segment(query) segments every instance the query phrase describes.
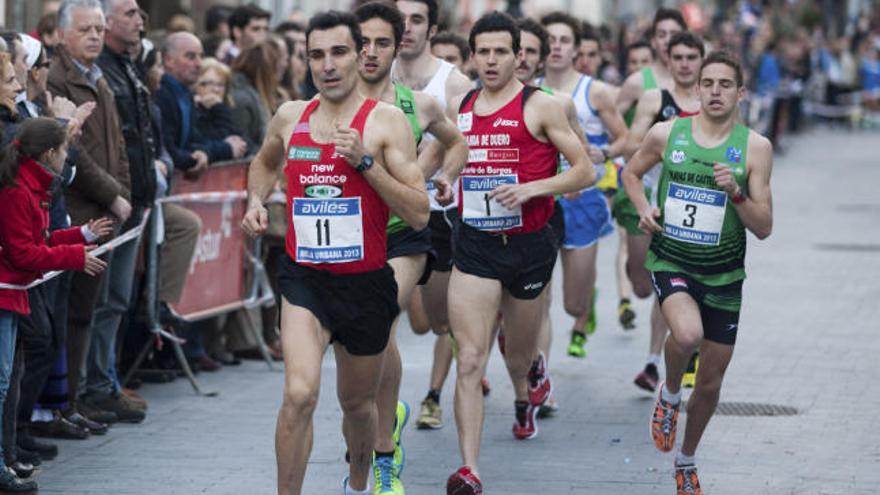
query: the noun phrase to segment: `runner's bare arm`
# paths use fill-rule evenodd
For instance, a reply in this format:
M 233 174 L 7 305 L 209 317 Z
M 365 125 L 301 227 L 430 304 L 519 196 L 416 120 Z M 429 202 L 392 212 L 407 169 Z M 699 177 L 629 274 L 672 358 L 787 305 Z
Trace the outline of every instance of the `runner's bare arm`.
M 499 186 L 488 195 L 508 208 L 516 207 L 534 197 L 549 196 L 581 190 L 594 183 L 596 179 L 595 173 L 584 147 L 570 127 L 562 105 L 553 97 L 542 92 L 535 92 L 525 105 L 524 116 L 525 123 L 534 136 L 539 138 L 544 137 L 567 159 L 571 167 L 563 173 L 544 179 L 523 184 Z
M 629 131 L 627 142 L 624 152 L 624 158 L 628 161 L 639 148 L 644 138 L 648 132 L 660 107 L 662 98 L 660 90 L 649 90 L 639 99 L 636 108 L 636 113 Z
M 641 71 L 638 71 L 627 78 L 621 87 L 616 99 L 616 106 L 619 113 L 624 113 L 639 100 L 643 92 L 644 79 Z
M 639 227 L 647 232 L 660 231 L 662 227 L 655 221 L 659 216 L 659 210 L 651 207 L 645 196 L 642 178 L 652 167 L 663 159 L 663 155 L 671 128 L 671 122 L 662 122 L 651 127 L 644 139 L 641 146 L 622 170 L 621 177 L 623 185 L 628 196 L 639 213 L 640 219 Z
M 458 176 L 467 162 L 468 147 L 462 134 L 454 123 L 447 118 L 446 113 L 437 101 L 429 96 L 424 95 L 425 103 L 423 107 L 418 103 L 423 108 L 428 119 L 426 130 L 432 134 L 445 151 L 441 175 L 435 178 L 436 196 L 437 202 L 444 206 L 450 204 L 454 197 L 451 185 Z
M 772 169 L 773 152 L 772 145 L 767 139 L 753 131 L 750 131 L 746 167 L 748 191 L 743 202 L 734 206 L 740 219 L 747 229 L 751 231 L 759 239 L 766 239 L 772 233 L 772 197 L 770 185 L 770 180 Z
M 558 100 L 563 106 L 568 122 L 569 126 L 578 138 L 582 145 L 587 149 L 588 143 L 586 139 L 585 134 L 577 118 L 577 111 L 573 100 L 568 95 L 560 93 L 554 93 Z
M 469 79 L 456 68 L 452 70 L 446 82 L 446 101 L 451 102 L 466 94 L 469 91 L 474 88 L 474 82 Z M 458 107 L 454 107 L 456 111 Z
M 365 149 L 375 151 L 374 158 L 377 164 L 363 174 L 370 184 L 380 195 L 392 211 L 411 227 L 419 231 L 427 226 L 429 214 L 429 203 L 424 178 L 417 165 L 416 148 L 409 123 L 403 113 L 395 107 L 380 103 L 368 118 L 365 129 L 374 129 L 374 132 L 365 133 Z M 374 122 L 383 124 L 370 126 Z
M 597 95 L 597 99 L 595 107 L 598 112 L 601 121 L 611 138 L 609 145 L 608 152 L 609 157 L 617 157 L 623 155 L 627 141 L 628 130 L 623 119 L 621 112 L 618 111 L 615 102 L 615 92 L 612 86 L 603 83 L 599 85 L 600 91 Z
M 242 221 L 242 227 L 250 236 L 257 236 L 262 234 L 268 226 L 268 214 L 262 203 L 270 196 L 278 177 L 278 171 L 284 160 L 287 136 L 283 133 L 290 131 L 290 123 L 296 121 L 301 115 L 305 102 L 288 102 L 280 107 L 267 126 L 266 137 L 260 149 L 249 165 L 248 176 L 248 209 Z

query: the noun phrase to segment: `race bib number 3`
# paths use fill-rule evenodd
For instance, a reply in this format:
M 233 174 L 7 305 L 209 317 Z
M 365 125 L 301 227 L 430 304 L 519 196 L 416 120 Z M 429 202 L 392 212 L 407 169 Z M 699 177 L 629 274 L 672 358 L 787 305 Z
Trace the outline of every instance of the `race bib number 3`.
M 462 221 L 468 225 L 481 230 L 498 231 L 522 226 L 522 215 L 521 206 L 514 209 L 508 209 L 493 199 L 489 198 L 489 193 L 502 184 L 518 184 L 517 175 L 494 175 L 490 176 L 461 176 L 462 194 Z
M 292 222 L 296 237 L 296 261 L 312 263 L 341 263 L 358 261 L 364 259 L 363 223 L 360 197 L 355 198 L 294 198 Z
M 723 226 L 726 209 L 727 197 L 724 192 L 680 184 L 672 182 L 669 186 L 664 206 L 664 235 L 669 238 L 694 244 L 717 246 L 720 242 L 721 231 Z

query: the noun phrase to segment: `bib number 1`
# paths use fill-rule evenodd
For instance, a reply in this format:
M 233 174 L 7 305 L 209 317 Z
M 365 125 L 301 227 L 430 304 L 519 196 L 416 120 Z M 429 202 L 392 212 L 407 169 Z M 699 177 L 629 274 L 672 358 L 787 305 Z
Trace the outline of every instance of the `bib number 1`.
M 493 175 L 491 176 L 461 176 L 462 194 L 462 221 L 466 224 L 481 230 L 492 231 L 500 231 L 522 226 L 522 211 L 520 206 L 513 209 L 509 209 L 490 197 L 489 193 L 499 186 L 509 184 L 518 184 L 517 175 Z
M 727 206 L 727 196 L 724 192 L 671 182 L 669 186 L 664 205 L 663 235 L 667 237 L 684 242 L 695 244 L 715 246 L 719 245 Z
M 364 258 L 363 223 L 360 197 L 354 198 L 294 198 L 292 222 L 296 237 L 296 261 L 312 263 L 340 263 L 358 261 Z

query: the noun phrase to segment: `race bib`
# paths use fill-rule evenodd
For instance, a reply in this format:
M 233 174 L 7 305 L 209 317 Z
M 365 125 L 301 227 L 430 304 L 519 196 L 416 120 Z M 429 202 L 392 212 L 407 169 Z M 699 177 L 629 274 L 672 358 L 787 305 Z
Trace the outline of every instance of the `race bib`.
M 471 131 L 473 122 L 473 112 L 468 112 L 466 113 L 462 113 L 458 115 L 457 124 L 460 132 L 467 132 Z
M 363 223 L 360 197 L 352 198 L 295 198 L 292 210 L 292 222 L 296 237 L 296 261 L 312 263 L 341 263 L 358 261 L 364 259 Z
M 466 224 L 481 230 L 492 231 L 499 231 L 522 226 L 522 210 L 519 206 L 514 209 L 508 209 L 493 199 L 489 199 L 489 193 L 499 186 L 507 184 L 518 184 L 517 175 L 492 175 L 490 176 L 461 176 L 462 194 L 462 221 Z
M 669 238 L 694 244 L 717 246 L 719 244 L 726 211 L 727 196 L 724 192 L 670 182 L 664 206 L 664 235 Z

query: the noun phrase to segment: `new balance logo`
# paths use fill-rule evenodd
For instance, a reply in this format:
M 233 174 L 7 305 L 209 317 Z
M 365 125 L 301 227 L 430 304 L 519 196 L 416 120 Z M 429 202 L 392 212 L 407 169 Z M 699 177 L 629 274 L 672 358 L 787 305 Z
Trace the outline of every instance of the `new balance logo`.
M 670 279 L 670 285 L 673 287 L 683 288 L 687 289 L 688 285 L 685 279 L 677 277 L 675 277 Z
M 493 124 L 493 127 L 500 127 L 498 126 L 507 127 L 518 127 L 519 122 L 515 120 L 507 120 L 499 117 Z

